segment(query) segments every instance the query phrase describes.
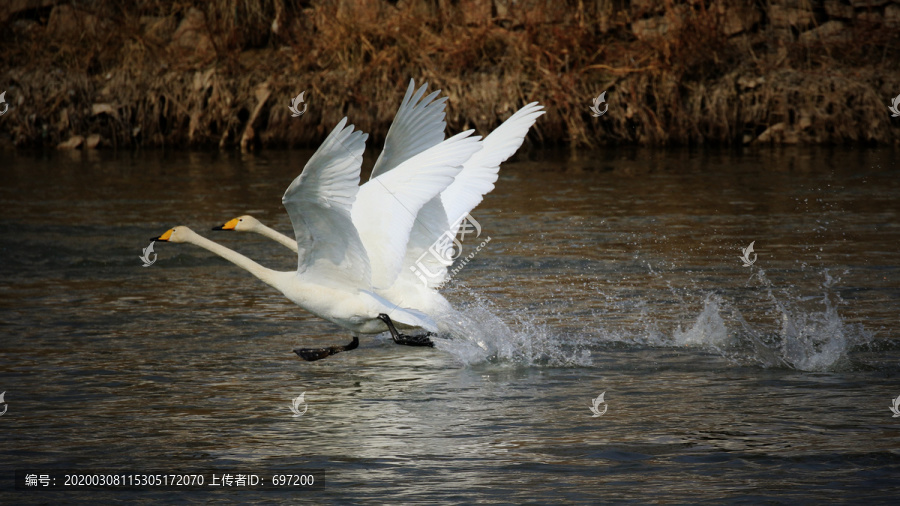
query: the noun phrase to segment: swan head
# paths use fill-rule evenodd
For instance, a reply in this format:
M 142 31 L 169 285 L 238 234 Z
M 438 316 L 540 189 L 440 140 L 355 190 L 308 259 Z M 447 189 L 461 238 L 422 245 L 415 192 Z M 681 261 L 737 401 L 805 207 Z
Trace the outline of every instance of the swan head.
M 162 234 L 162 235 L 156 238 L 151 238 L 151 240 L 156 241 L 179 243 L 187 242 L 189 236 L 196 234 L 189 228 L 185 226 L 177 226 Z
M 244 215 L 230 220 L 221 226 L 215 227 L 211 230 L 229 230 L 249 232 L 261 223 L 255 218 L 249 215 Z

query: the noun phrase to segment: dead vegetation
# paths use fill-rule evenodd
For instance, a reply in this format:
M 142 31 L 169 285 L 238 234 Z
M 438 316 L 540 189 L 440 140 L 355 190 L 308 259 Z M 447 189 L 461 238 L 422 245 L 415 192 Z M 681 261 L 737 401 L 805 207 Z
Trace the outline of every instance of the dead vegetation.
M 345 115 L 379 141 L 386 132 L 409 78 L 429 82 L 449 97 L 448 122 L 452 131 L 473 127 L 485 133 L 526 102 L 539 99 L 549 109 L 530 138 L 537 143 L 588 146 L 609 143 L 671 144 L 818 143 L 898 143 L 900 130 L 886 107 L 900 91 L 900 76 L 892 68 L 900 50 L 900 6 L 898 2 L 708 0 L 665 1 L 571 0 L 557 3 L 538 0 L 471 0 L 422 2 L 374 0 L 188 0 L 179 2 L 106 0 L 76 2 L 12 0 L 0 38 L 0 91 L 6 90 L 10 109 L 0 120 L 0 136 L 19 146 L 58 146 L 78 136 L 90 140 L 77 146 L 200 146 L 241 147 L 317 145 L 328 128 Z M 589 114 L 591 99 L 607 89 L 610 112 L 597 119 Z M 309 110 L 300 118 L 290 117 L 290 98 L 305 90 Z

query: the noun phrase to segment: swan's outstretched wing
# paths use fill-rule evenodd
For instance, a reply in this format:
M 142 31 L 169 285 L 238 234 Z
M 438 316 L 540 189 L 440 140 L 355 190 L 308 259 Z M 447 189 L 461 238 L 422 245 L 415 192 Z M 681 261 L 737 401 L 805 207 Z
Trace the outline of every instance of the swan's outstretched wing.
M 354 125 L 346 126 L 347 121 L 345 117 L 338 124 L 307 163 L 302 172 L 290 185 L 284 195 L 282 201 L 288 212 L 293 226 L 298 248 L 298 273 L 315 278 L 320 282 L 360 288 L 370 287 L 371 274 L 366 251 L 351 220 L 351 209 L 358 193 L 361 163 L 367 135 L 354 129 Z
M 528 130 L 543 112 L 536 101 L 525 106 L 508 119 L 482 141 L 482 149 L 465 162 L 462 170 L 450 186 L 421 209 L 411 234 L 401 276 L 408 282 L 416 278 L 431 288 L 439 288 L 447 278 L 447 268 L 452 264 L 453 240 L 462 221 L 469 212 L 480 203 L 484 195 L 492 191 L 498 177 L 499 165 L 513 154 L 521 145 Z
M 543 107 L 535 101 L 523 107 L 482 140 L 483 149 L 472 156 L 464 165 L 463 169 L 452 184 L 440 196 L 454 234 L 463 218 L 482 201 L 484 195 L 493 190 L 498 174 L 500 164 L 514 154 L 523 142 L 525 136 L 538 117 L 544 114 Z
M 427 82 L 414 92 L 415 82 L 411 79 L 404 98 L 385 139 L 385 146 L 374 166 L 370 179 L 374 179 L 380 175 L 395 168 L 412 157 L 444 141 L 444 133 L 446 126 L 444 108 L 447 97 L 435 100 L 441 90 L 437 90 L 422 99 L 428 85 Z
M 368 253 L 372 271 L 372 283 L 375 288 L 387 288 L 391 286 L 402 268 L 410 233 L 422 206 L 449 186 L 461 169 L 464 162 L 480 149 L 480 137 L 471 135 L 472 129 L 453 137 L 409 159 L 393 169 L 374 178 L 361 187 L 352 210 L 352 220 Z

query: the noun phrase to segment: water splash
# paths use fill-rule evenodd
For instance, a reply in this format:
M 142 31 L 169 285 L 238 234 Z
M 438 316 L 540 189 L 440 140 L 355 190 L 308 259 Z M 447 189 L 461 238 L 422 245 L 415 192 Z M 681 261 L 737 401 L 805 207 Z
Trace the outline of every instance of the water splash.
M 760 322 L 751 327 L 742 317 L 739 321 L 746 334 L 751 337 L 756 337 L 761 333 L 755 328 L 761 328 L 769 337 L 763 345 L 775 352 L 782 362 L 792 368 L 805 371 L 822 371 L 846 368 L 850 363 L 848 354 L 852 348 L 870 343 L 874 337 L 873 333 L 867 331 L 860 325 L 846 323 L 839 313 L 837 307 L 844 303 L 834 286 L 840 279 L 832 276 L 827 269 L 822 273 L 824 280 L 821 284 L 822 295 L 800 296 L 789 287 L 780 290 L 767 278 L 764 270 L 759 269 L 751 279 L 757 279 L 770 305 L 767 315 L 771 319 L 770 323 Z
M 556 331 L 547 324 L 537 322 L 535 318 L 521 312 L 503 311 L 513 320 L 508 324 L 496 314 L 500 313 L 495 305 L 480 295 L 467 290 L 470 303 L 458 313 L 438 316 L 439 325 L 448 339 L 435 339 L 435 347 L 449 354 L 464 366 L 485 363 L 532 366 L 571 367 L 584 367 L 592 365 L 591 353 L 588 347 L 588 340 L 578 336 L 567 336 Z
M 695 285 L 684 288 L 674 286 L 663 271 L 644 264 L 643 271 L 651 276 L 640 281 L 616 285 L 607 292 L 599 289 L 595 295 L 600 306 L 574 317 L 570 307 L 561 309 L 559 314 L 497 307 L 485 297 L 461 284 L 455 284 L 452 291 L 465 301 L 458 313 L 438 317 L 445 339 L 436 339 L 436 346 L 464 366 L 485 363 L 522 366 L 583 367 L 592 366 L 592 353 L 610 345 L 632 347 L 692 348 L 717 354 L 736 364 L 810 371 L 833 371 L 853 366 L 848 354 L 856 348 L 870 344 L 875 336 L 860 325 L 845 322 L 838 309 L 844 303 L 835 287 L 839 280 L 826 270 L 812 275 L 822 279 L 811 296 L 788 282 L 783 287 L 771 282 L 761 268 L 754 266 L 752 275 L 743 286 L 722 287 L 712 291 Z
M 837 310 L 843 302 L 833 285 L 840 280 L 834 277 L 826 270 L 822 273 L 824 280 L 821 285 L 822 295 L 799 296 L 790 288 L 779 289 L 767 278 L 763 269 L 757 269 L 750 281 L 755 279 L 762 290 L 762 300 L 755 301 L 751 299 L 726 302 L 720 294 L 707 293 L 702 310 L 688 330 L 675 329 L 671 342 L 675 346 L 694 346 L 715 351 L 727 358 L 740 363 L 753 363 L 766 367 L 784 367 L 804 371 L 827 371 L 847 368 L 851 364 L 849 353 L 853 348 L 870 343 L 874 336 L 860 325 L 846 323 Z M 763 306 L 762 312 L 750 307 L 751 321 L 740 311 L 739 306 Z
M 706 296 L 703 309 L 694 322 L 686 331 L 682 331 L 680 325 L 672 335 L 676 346 L 722 347 L 729 345 L 732 340 L 726 327 L 725 322 L 720 313 L 721 297 L 713 292 Z
M 813 294 L 803 293 L 795 285 L 778 286 L 770 281 L 762 269 L 756 267 L 744 287 L 720 287 L 713 292 L 695 285 L 685 288 L 673 287 L 663 272 L 646 264 L 644 272 L 648 277 L 611 287 L 607 292 L 598 289 L 598 298 L 605 302 L 605 307 L 594 311 L 591 326 L 583 329 L 601 345 L 691 348 L 715 353 L 736 364 L 795 369 L 803 371 L 831 371 L 851 367 L 850 352 L 860 347 L 870 345 L 875 335 L 859 325 L 846 322 L 838 310 L 844 303 L 835 287 L 840 280 L 826 270 L 814 274 L 818 286 Z M 595 322 L 604 323 L 593 328 Z M 699 314 L 695 309 L 699 301 Z

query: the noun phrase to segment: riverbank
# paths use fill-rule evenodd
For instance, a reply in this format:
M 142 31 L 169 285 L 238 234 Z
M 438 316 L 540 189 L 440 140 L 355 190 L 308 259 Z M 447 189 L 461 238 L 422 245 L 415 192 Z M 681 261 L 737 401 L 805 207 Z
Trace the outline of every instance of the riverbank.
M 0 16 L 7 28 L 0 34 L 0 92 L 5 91 L 9 109 L 0 119 L 0 142 L 21 147 L 210 147 L 256 149 L 263 147 L 312 146 L 344 115 L 379 142 L 387 131 L 410 77 L 426 81 L 449 97 L 447 119 L 451 132 L 473 127 L 484 134 L 526 102 L 538 99 L 548 110 L 529 137 L 532 143 L 581 147 L 617 143 L 654 145 L 783 143 L 900 144 L 900 118 L 891 118 L 888 107 L 900 91 L 900 73 L 893 67 L 900 50 L 900 3 L 880 0 L 774 1 L 664 2 L 632 1 L 627 9 L 610 0 L 570 1 L 550 10 L 543 1 L 467 0 L 424 3 L 371 0 L 304 2 L 285 0 L 220 0 L 169 4 L 152 0 L 126 6 L 107 0 L 72 3 L 49 0 L 16 0 Z M 595 119 L 589 108 L 594 97 L 607 90 L 608 113 Z M 288 105 L 303 90 L 308 108 L 302 117 L 292 118 Z

